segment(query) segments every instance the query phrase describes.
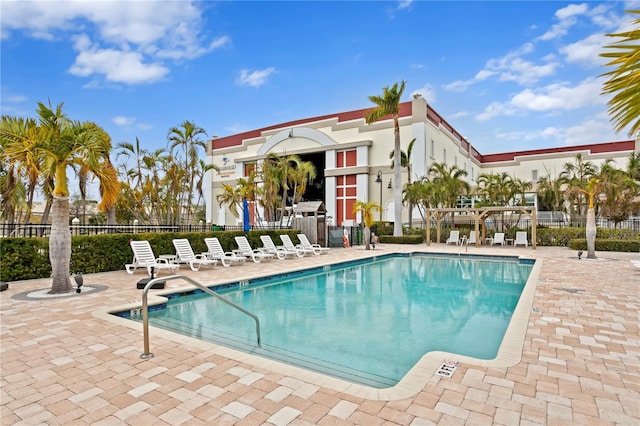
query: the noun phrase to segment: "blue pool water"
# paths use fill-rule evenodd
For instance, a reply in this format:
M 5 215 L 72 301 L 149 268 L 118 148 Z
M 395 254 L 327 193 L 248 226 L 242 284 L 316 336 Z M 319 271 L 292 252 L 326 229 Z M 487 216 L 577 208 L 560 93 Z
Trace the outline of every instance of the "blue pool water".
M 414 254 L 395 256 L 383 256 L 367 262 L 352 262 L 346 266 L 321 268 L 305 273 L 291 274 L 283 278 L 271 277 L 254 282 L 236 284 L 216 291 L 258 316 L 261 324 L 262 348 L 257 348 L 255 324 L 252 319 L 210 296 L 200 292 L 174 297 L 165 305 L 150 312 L 149 317 L 151 325 L 271 358 L 374 387 L 387 387 L 396 384 L 426 352 L 443 351 L 484 359 L 494 359 L 533 265 L 533 261 L 493 260 L 483 257 L 449 257 Z

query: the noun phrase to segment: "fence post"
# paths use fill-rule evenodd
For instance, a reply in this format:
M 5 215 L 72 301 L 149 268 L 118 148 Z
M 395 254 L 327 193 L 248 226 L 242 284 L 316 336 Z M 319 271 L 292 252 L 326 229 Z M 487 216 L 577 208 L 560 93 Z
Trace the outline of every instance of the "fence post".
M 72 220 L 72 234 L 77 236 L 78 234 L 79 236 L 79 226 L 80 220 L 76 217 L 75 216 Z

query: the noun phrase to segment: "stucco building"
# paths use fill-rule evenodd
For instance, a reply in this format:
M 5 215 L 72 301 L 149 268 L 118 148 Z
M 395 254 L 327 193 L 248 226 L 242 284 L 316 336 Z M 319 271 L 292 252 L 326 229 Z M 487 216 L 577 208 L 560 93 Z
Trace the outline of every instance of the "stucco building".
M 231 184 L 237 179 L 244 176 L 269 153 L 284 155 L 298 154 L 304 161 L 312 161 L 317 168 L 317 177 L 306 193 L 306 200 L 319 200 L 325 203 L 329 222 L 335 225 L 349 224 L 354 220 L 353 205 L 357 200 L 379 202 L 383 207 L 382 220 L 394 221 L 393 189 L 393 172 L 389 155 L 393 148 L 393 120 L 389 119 L 370 124 L 365 124 L 364 115 L 369 108 L 308 118 L 275 125 L 209 141 L 207 148 L 208 162 L 219 167 L 219 171 L 210 173 L 210 184 L 207 188 L 207 221 L 221 225 L 235 225 L 241 220 L 232 215 L 226 206 L 219 207 L 216 196 L 222 192 L 222 183 Z M 640 139 L 604 143 L 512 152 L 484 155 L 420 97 L 400 104 L 400 133 L 401 147 L 405 152 L 410 141 L 415 138 L 411 159 L 411 174 L 413 180 L 426 174 L 433 163 L 446 163 L 466 170 L 469 184 L 473 187 L 479 175 L 504 172 L 535 184 L 542 175 L 557 177 L 567 162 L 573 162 L 579 152 L 584 160 L 599 165 L 606 159 L 613 159 L 617 168 L 626 168 L 630 152 L 640 152 Z M 533 205 L 537 202 L 534 187 L 526 202 Z M 405 207 L 402 220 L 407 221 L 408 213 Z M 407 171 L 403 168 L 403 182 L 407 180 Z M 379 172 L 383 180 L 377 179 Z

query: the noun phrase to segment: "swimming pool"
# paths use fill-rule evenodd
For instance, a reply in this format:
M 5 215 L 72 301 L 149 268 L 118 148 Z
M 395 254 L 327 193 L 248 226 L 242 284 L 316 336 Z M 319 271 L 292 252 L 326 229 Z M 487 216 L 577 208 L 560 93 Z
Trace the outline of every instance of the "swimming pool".
M 533 261 L 510 258 L 495 259 L 477 256 L 440 256 L 413 254 L 409 255 L 381 256 L 369 260 L 322 267 L 281 277 L 271 277 L 231 284 L 214 290 L 260 317 L 263 345 L 259 349 L 256 344 L 255 327 L 251 318 L 198 291 L 169 296 L 169 301 L 151 311 L 149 315 L 151 325 L 288 363 L 350 381 L 378 388 L 393 386 L 429 351 L 442 351 L 482 359 L 495 357 L 513 312 L 533 265 Z

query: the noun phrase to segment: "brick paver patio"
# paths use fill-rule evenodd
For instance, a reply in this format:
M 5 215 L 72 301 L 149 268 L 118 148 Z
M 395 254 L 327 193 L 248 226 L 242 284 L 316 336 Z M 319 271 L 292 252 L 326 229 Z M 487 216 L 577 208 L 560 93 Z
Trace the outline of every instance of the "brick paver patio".
M 1 425 L 81 425 L 88 424 L 111 425 L 416 425 L 640 425 L 640 272 L 628 260 L 640 258 L 637 253 L 598 253 L 600 260 L 577 260 L 575 252 L 565 248 L 470 247 L 468 252 L 493 254 L 519 254 L 543 259 L 520 362 L 507 368 L 483 367 L 463 362 L 450 379 L 435 375 L 422 378 L 426 384 L 412 396 L 391 400 L 362 397 L 292 375 L 206 350 L 187 339 L 174 338 L 151 328 L 151 343 L 155 358 L 142 360 L 142 327 L 124 325 L 121 320 L 111 321 L 96 313 L 108 307 L 131 306 L 140 302 L 140 291 L 135 288 L 136 281 L 146 276 L 142 269 L 133 276 L 121 271 L 84 276 L 85 285 L 108 285 L 104 291 L 69 298 L 18 300 L 11 296 L 48 287 L 48 279 L 10 283 L 10 289 L 1 293 L 0 389 Z M 331 250 L 328 255 L 244 265 L 191 271 L 184 267 L 179 271 L 207 284 L 249 278 L 271 271 L 305 267 L 395 251 L 418 250 L 457 253 L 460 248 L 438 244 L 427 247 L 381 245 L 373 252 L 357 248 Z M 167 286 L 180 286 L 172 280 Z

